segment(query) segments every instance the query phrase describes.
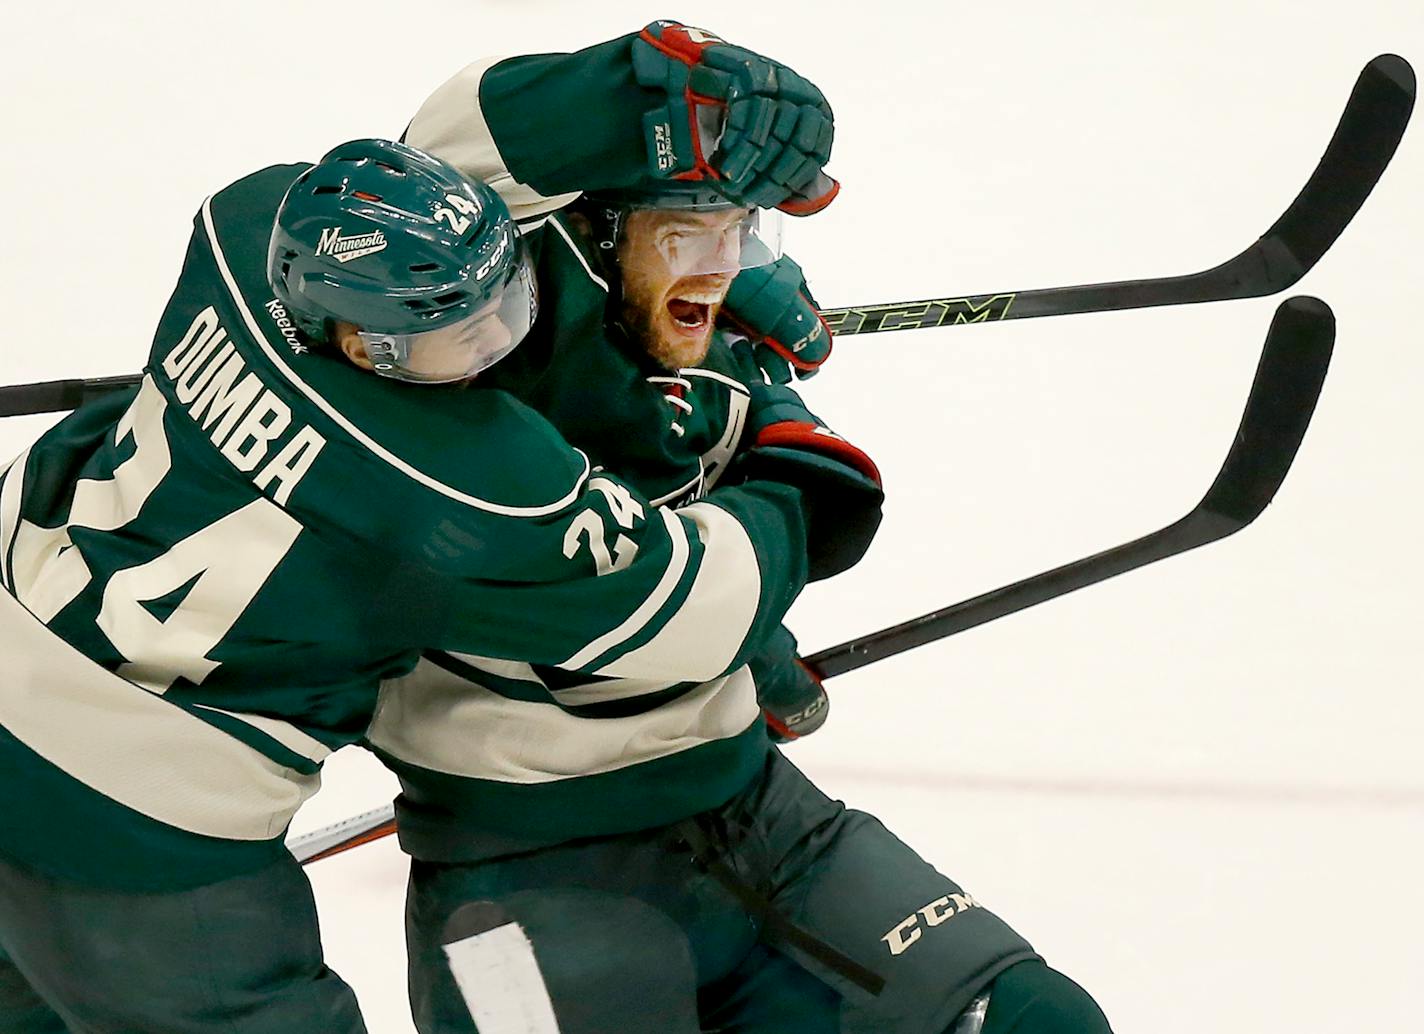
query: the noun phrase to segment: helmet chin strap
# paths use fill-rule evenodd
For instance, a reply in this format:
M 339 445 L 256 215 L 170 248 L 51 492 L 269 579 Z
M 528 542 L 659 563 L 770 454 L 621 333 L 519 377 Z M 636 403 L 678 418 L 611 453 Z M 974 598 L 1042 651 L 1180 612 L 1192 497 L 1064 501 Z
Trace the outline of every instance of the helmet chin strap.
M 587 221 L 591 234 L 594 253 L 600 274 L 609 282 L 611 295 L 615 281 L 622 281 L 617 258 L 617 245 L 627 217 L 631 209 L 602 199 L 583 198 L 577 204 L 575 211 Z
M 623 313 L 622 275 L 617 256 L 617 244 L 630 209 L 605 200 L 585 197 L 576 202 L 572 210 L 587 222 L 596 271 L 608 284 L 608 296 L 605 311 L 605 324 L 620 331 L 630 344 L 637 344 L 631 328 L 627 326 Z

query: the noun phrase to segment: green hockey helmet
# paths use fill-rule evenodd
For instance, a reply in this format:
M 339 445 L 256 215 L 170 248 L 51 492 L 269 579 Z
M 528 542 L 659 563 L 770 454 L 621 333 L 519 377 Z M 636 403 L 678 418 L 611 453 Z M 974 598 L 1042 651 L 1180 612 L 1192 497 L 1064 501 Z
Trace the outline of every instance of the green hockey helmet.
M 365 138 L 339 145 L 294 181 L 278 209 L 268 251 L 268 280 L 301 331 L 318 341 L 330 337 L 332 322 L 341 321 L 357 326 L 377 373 L 402 380 L 432 383 L 467 379 L 506 355 L 526 335 L 537 313 L 537 289 L 527 252 L 505 204 L 489 186 L 467 178 L 445 162 L 405 144 Z
M 581 208 L 593 228 L 594 240 L 606 268 L 616 266 L 616 255 L 630 214 L 643 209 L 687 213 L 686 221 L 660 231 L 655 242 L 674 275 L 689 276 L 730 272 L 771 263 L 781 256 L 782 221 L 780 211 L 739 205 L 717 191 L 714 184 L 704 181 L 657 180 L 618 190 L 591 191 L 581 200 Z M 729 222 L 724 213 L 741 212 L 741 219 Z

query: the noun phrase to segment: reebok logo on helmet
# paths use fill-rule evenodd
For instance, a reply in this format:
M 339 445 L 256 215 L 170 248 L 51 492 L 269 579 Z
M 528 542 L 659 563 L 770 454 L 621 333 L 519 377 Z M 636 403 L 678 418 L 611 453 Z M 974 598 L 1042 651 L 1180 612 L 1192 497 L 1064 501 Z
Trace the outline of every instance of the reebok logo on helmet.
M 388 246 L 383 232 L 378 230 L 374 232 L 341 238 L 341 227 L 337 226 L 322 230 L 315 253 L 316 256 L 330 255 L 341 264 L 382 251 Z

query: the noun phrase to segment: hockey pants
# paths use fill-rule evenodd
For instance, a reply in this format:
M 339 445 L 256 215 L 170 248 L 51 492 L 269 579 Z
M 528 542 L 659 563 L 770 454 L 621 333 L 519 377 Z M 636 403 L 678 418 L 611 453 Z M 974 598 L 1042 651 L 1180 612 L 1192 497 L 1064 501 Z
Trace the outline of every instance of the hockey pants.
M 204 887 L 166 894 L 138 894 L 64 884 L 38 876 L 0 860 L 0 1034 L 366 1034 L 353 993 L 323 962 L 313 898 L 307 880 L 294 859 L 286 858 L 265 869 Z
M 877 996 L 792 945 L 767 942 L 761 921 L 684 848 L 672 828 L 594 839 L 473 864 L 414 863 L 406 915 L 413 1008 L 421 1034 L 468 1034 L 476 1029 L 440 948 L 445 923 L 467 901 L 490 901 L 520 925 L 532 948 L 563 1034 L 684 1034 L 721 1030 L 752 1034 L 938 1034 L 947 1031 L 976 994 L 1016 963 L 1037 959 L 1029 945 L 996 916 L 889 833 L 876 819 L 828 799 L 775 750 L 760 778 L 733 800 L 698 819 L 708 830 L 722 829 L 722 859 L 789 921 L 885 980 Z

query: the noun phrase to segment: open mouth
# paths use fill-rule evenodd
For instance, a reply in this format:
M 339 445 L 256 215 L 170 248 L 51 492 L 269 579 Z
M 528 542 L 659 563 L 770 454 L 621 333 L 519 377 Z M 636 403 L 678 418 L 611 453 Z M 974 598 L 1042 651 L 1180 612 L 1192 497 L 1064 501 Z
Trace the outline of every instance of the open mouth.
M 714 308 L 722 301 L 724 291 L 704 291 L 687 291 L 669 299 L 666 305 L 669 315 L 675 326 L 687 332 L 700 332 L 711 326 Z
M 710 308 L 709 304 L 692 302 L 686 299 L 677 298 L 669 301 L 667 308 L 674 322 L 680 327 L 690 330 L 699 329 L 706 326 L 710 313 Z

